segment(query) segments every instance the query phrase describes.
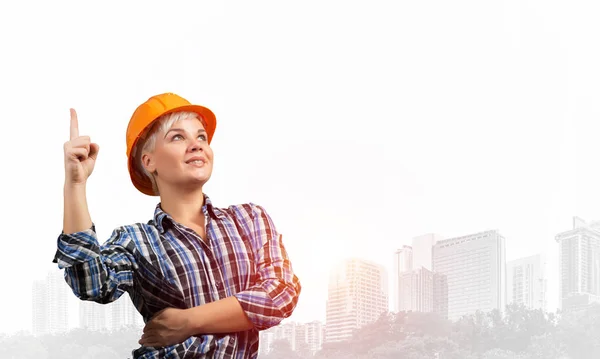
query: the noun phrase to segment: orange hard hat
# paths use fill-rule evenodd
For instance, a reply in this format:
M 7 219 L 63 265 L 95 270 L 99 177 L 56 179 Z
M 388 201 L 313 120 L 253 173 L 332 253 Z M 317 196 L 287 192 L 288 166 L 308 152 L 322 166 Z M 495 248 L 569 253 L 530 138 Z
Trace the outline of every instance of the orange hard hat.
M 133 114 L 129 122 L 127 129 L 126 136 L 128 163 L 128 168 L 132 182 L 137 189 L 143 193 L 151 196 L 155 195 L 152 185 L 150 181 L 136 163 L 136 156 L 132 152 L 136 145 L 140 137 L 149 126 L 157 119 L 163 115 L 174 112 L 183 111 L 193 112 L 199 115 L 205 123 L 208 140 L 210 145 L 216 126 L 216 118 L 213 112 L 209 109 L 205 107 L 197 105 L 193 105 L 185 99 L 173 93 L 164 93 L 152 97 L 138 107 Z

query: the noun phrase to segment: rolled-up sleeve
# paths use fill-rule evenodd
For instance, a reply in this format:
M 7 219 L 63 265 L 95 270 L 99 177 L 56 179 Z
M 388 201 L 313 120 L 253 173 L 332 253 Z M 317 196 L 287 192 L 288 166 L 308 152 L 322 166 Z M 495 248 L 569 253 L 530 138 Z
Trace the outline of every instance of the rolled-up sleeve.
M 290 316 L 296 307 L 301 290 L 301 285 L 298 277 L 294 274 L 291 263 L 283 243 L 281 235 L 277 233 L 272 220 L 265 210 L 260 206 L 252 204 L 252 242 L 254 247 L 257 270 L 257 280 L 253 286 L 235 295 L 247 316 L 257 330 L 264 330 L 279 324 L 282 320 Z
M 57 242 L 57 250 L 53 262 L 58 264 L 58 269 L 64 269 L 65 279 L 75 295 L 82 300 L 92 301 L 100 303 L 107 303 L 112 302 L 119 298 L 122 294 L 133 286 L 133 272 L 136 266 L 135 257 L 135 245 L 126 231 L 121 228 L 115 229 L 110 238 L 103 245 L 99 245 L 94 225 L 90 229 L 76 233 L 68 234 L 61 233 Z

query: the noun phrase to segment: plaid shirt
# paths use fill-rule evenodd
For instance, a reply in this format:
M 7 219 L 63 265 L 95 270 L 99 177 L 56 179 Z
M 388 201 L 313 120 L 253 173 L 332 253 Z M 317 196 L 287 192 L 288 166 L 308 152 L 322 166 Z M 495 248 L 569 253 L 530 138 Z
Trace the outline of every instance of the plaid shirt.
M 202 210 L 206 218 L 206 240 L 202 240 L 194 231 L 176 222 L 157 205 L 153 219 L 146 224 L 138 223 L 117 228 L 103 245 L 99 245 L 94 226 L 90 229 L 72 234 L 61 233 L 54 261 L 60 269 L 65 269 L 65 279 L 78 299 L 106 304 L 117 299 L 126 291 L 146 323 L 159 311 L 168 307 L 186 309 L 232 296 L 236 297 L 255 328 L 241 332 L 193 336 L 179 344 L 161 348 L 141 347 L 132 351 L 133 358 L 256 358 L 258 354 L 258 332 L 276 325 L 291 315 L 297 303 L 301 288 L 300 282 L 294 273 L 281 239 L 270 217 L 262 207 L 251 203 L 224 208 L 214 208 L 206 195 Z

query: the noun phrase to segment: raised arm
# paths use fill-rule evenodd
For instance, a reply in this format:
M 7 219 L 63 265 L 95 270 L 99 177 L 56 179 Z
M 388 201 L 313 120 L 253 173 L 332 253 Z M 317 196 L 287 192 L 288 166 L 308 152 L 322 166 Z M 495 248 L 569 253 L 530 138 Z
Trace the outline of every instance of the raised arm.
M 63 229 L 57 241 L 57 249 L 53 262 L 58 264 L 59 269 L 65 269 L 65 279 L 77 297 L 83 300 L 89 300 L 101 303 L 107 303 L 116 300 L 128 288 L 132 285 L 135 262 L 135 246 L 127 232 L 121 229 L 115 230 L 110 238 L 104 245 L 100 246 L 88 209 L 86 195 L 86 183 L 93 170 L 99 149 L 98 145 L 90 142 L 90 136 L 79 136 L 78 119 L 75 110 L 71 109 L 70 138 L 64 145 L 65 176 L 64 191 L 64 206 Z
M 70 125 L 70 140 L 64 143 L 65 172 L 64 197 L 63 232 L 67 234 L 79 232 L 91 228 L 92 222 L 88 209 L 86 194 L 86 183 L 94 168 L 97 155 L 99 150 L 99 146 L 91 141 L 89 136 L 79 136 L 78 121 L 77 115 L 74 109 L 70 109 L 71 120 Z

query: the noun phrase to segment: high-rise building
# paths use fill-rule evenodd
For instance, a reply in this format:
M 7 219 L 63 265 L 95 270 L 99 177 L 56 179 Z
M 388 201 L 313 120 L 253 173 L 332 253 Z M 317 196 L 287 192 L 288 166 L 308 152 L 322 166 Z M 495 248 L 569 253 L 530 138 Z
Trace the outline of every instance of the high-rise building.
M 448 284 L 447 277 L 445 274 L 434 272 L 433 281 L 433 312 L 439 314 L 443 318 L 448 319 Z
M 47 285 L 45 280 L 37 280 L 33 282 L 32 299 L 32 331 L 35 336 L 47 334 L 50 332 L 49 325 L 49 318 L 46 299 L 48 295 Z
M 354 258 L 344 261 L 337 266 L 331 274 L 329 284 L 326 311 L 325 342 L 333 342 L 342 341 L 350 338 L 355 330 L 375 321 L 385 312 L 389 311 L 387 284 L 387 275 L 384 267 L 369 261 Z
M 321 321 L 312 321 L 305 324 L 305 334 L 307 345 L 308 343 L 308 348 L 313 355 L 318 351 L 322 349 L 322 347 L 324 340 L 325 331 L 325 327 Z
M 110 317 L 109 308 L 110 304 L 102 304 L 91 301 L 79 300 L 79 326 L 82 328 L 86 328 L 91 331 L 104 331 L 110 329 Z
M 573 229 L 558 234 L 555 238 L 559 245 L 559 305 L 564 310 L 570 310 L 584 307 L 594 302 L 600 302 L 600 221 L 586 222 L 578 217 L 573 217 Z
M 297 333 L 297 323 L 292 321 L 288 321 L 284 320 L 283 322 L 277 325 L 266 330 L 260 332 L 259 335 L 260 342 L 259 345 L 260 347 L 258 351 L 264 354 L 269 353 L 273 348 L 273 343 L 276 341 L 283 340 L 287 341 L 293 351 L 296 349 L 297 337 L 300 337 L 299 333 Z
M 409 271 L 413 269 L 413 262 L 412 247 L 410 246 L 404 245 L 400 248 L 395 251 L 394 259 L 395 273 L 399 273 Z
M 425 268 L 421 267 L 420 268 L 400 274 L 399 278 L 398 307 L 398 311 L 436 312 L 445 318 L 447 315 L 447 284 L 445 275 L 431 271 Z
M 507 304 L 515 303 L 521 304 L 530 309 L 539 309 L 546 310 L 546 295 L 547 281 L 545 273 L 545 263 L 544 256 L 539 254 L 530 256 L 507 262 Z
M 120 298 L 115 301 L 110 303 L 102 304 L 91 301 L 79 301 L 79 326 L 82 328 L 87 328 L 92 331 L 101 331 L 105 330 L 112 331 L 118 330 L 123 327 L 135 326 L 140 328 L 144 325 L 142 317 L 133 304 L 127 293 L 124 293 Z
M 272 349 L 273 343 L 276 339 L 275 338 L 275 334 L 276 334 L 273 328 L 268 328 L 270 329 L 264 330 L 259 332 L 259 358 L 263 356 L 268 354 Z
M 433 271 L 446 275 L 448 290 L 448 319 L 455 320 L 466 314 L 471 314 L 479 310 L 486 312 L 497 309 L 503 312 L 506 304 L 506 274 L 505 251 L 505 239 L 499 232 L 494 230 L 438 241 L 433 248 Z
M 43 280 L 38 280 L 33 283 L 32 300 L 32 330 L 34 335 L 51 334 L 65 332 L 68 330 L 68 311 L 67 306 L 70 289 L 64 279 L 63 271 L 57 270 L 51 270 Z
M 302 355 L 307 354 L 312 355 L 321 349 L 324 341 L 324 327 L 322 322 L 318 321 L 314 321 L 306 323 L 284 322 L 276 326 L 260 332 L 259 355 L 267 355 L 273 348 L 273 342 L 280 340 L 286 340 L 289 344 L 291 349 L 298 352 L 302 352 Z
M 140 313 L 136 309 L 127 293 L 126 293 L 114 302 L 107 304 L 110 315 L 110 330 L 117 330 L 122 327 L 129 326 L 134 326 L 143 327 L 143 319 Z
M 432 254 L 433 246 L 439 241 L 443 239 L 440 235 L 431 233 L 412 238 L 412 269 L 417 269 L 422 267 L 427 269 L 431 271 L 433 267 L 432 266 Z
M 400 311 L 400 302 L 407 299 L 399 297 L 404 293 L 400 289 L 400 280 L 402 273 L 408 272 L 412 271 L 413 265 L 412 246 L 403 245 L 401 248 L 397 249 L 394 255 L 394 271 L 392 276 L 393 288 L 392 299 L 393 297 L 393 309 L 395 312 Z
M 432 258 L 433 246 L 443 238 L 436 234 L 431 233 L 412 238 L 412 246 L 405 245 L 396 251 L 394 257 L 393 289 L 394 307 L 394 311 L 414 311 L 429 312 L 434 311 L 434 300 L 436 303 L 436 311 L 441 311 L 442 316 L 446 313 L 444 309 L 447 305 L 442 303 L 447 296 L 445 281 L 445 277 L 439 278 L 440 274 L 432 272 Z

